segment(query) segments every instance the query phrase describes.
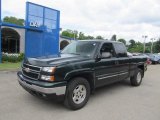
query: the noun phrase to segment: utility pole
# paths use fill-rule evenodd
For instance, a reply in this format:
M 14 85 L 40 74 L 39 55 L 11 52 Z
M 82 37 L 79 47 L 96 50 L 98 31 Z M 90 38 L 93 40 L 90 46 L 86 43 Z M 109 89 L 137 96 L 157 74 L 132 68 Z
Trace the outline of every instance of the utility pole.
M 74 30 L 74 41 L 76 38 L 76 30 Z
M 75 39 L 75 30 L 74 32 L 74 41 Z
M 142 38 L 144 38 L 144 44 L 143 53 L 145 53 L 145 49 L 146 45 L 145 47 L 146 38 L 149 37 L 147 35 L 143 35 Z
M 153 53 L 153 42 L 155 39 L 156 38 L 151 38 L 151 53 Z

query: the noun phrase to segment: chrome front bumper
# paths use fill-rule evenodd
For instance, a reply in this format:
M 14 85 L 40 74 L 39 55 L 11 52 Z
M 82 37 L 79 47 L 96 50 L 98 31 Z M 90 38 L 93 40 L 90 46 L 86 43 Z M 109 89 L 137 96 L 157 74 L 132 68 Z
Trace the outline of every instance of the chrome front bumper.
M 66 86 L 55 87 L 51 88 L 46 88 L 31 84 L 29 84 L 26 82 L 24 81 L 26 80 L 22 80 L 20 79 L 24 76 L 21 75 L 18 75 L 18 80 L 21 86 L 24 87 L 33 91 L 39 92 L 45 94 L 56 94 L 57 96 L 62 95 L 64 95 L 66 91 Z

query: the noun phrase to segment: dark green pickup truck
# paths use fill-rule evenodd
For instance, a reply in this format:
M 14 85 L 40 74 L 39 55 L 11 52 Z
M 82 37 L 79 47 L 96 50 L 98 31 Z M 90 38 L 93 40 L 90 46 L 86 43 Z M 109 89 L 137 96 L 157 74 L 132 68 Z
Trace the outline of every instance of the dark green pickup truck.
M 98 87 L 99 87 L 129 78 L 130 78 L 131 85 L 136 86 L 140 85 L 144 76 L 144 73 L 147 69 L 147 63 L 146 65 L 147 58 L 143 57 L 132 57 L 127 56 L 126 48 L 123 43 L 104 40 L 84 40 L 82 41 L 77 41 L 73 42 L 66 47 L 62 50 L 59 56 L 51 56 L 35 58 L 25 58 L 22 64 L 22 70 L 17 73 L 19 79 L 18 80 L 21 86 L 30 93 L 34 95 L 40 96 L 46 98 L 55 98 L 62 99 L 65 105 L 70 108 L 75 110 L 82 108 L 86 104 L 89 99 L 90 94 Z

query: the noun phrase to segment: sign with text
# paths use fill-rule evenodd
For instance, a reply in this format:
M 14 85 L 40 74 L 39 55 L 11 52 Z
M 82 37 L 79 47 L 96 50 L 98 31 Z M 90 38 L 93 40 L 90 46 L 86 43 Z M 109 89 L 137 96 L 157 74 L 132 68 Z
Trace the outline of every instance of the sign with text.
M 59 53 L 59 33 L 60 27 L 59 23 L 60 19 L 60 11 L 54 9 L 39 5 L 33 3 L 27 2 L 26 21 L 26 27 L 30 29 L 26 29 L 26 36 L 25 53 L 26 57 L 36 57 L 43 56 L 54 55 Z
M 33 23 L 31 20 L 30 25 L 32 27 L 36 27 L 36 28 L 40 27 L 39 23 L 35 21 Z

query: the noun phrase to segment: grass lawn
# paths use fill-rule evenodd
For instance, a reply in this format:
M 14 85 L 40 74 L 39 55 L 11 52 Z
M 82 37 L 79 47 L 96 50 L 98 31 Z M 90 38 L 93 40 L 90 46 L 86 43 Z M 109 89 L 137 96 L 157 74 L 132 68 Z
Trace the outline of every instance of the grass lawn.
M 21 62 L 17 63 L 12 63 L 7 62 L 3 63 L 0 63 L 0 71 L 5 70 L 12 70 L 19 69 L 21 65 Z

